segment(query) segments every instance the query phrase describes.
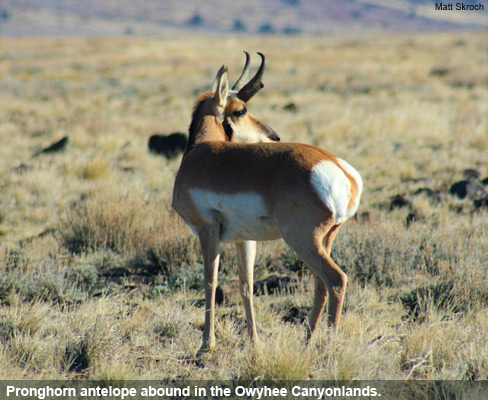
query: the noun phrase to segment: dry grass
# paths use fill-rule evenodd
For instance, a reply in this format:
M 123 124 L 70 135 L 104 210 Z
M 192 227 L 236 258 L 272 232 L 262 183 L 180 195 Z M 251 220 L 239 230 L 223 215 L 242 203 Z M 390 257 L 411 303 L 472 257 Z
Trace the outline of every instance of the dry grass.
M 2 40 L 0 67 L 2 99 L 0 126 L 0 375 L 5 378 L 182 379 L 461 379 L 465 380 L 488 379 L 488 211 L 475 211 L 470 202 L 453 199 L 446 190 L 469 168 L 475 168 L 487 177 L 486 152 L 488 145 L 488 61 L 484 34 L 446 34 L 442 35 L 350 38 L 230 38 L 209 43 L 206 39 Z M 284 141 L 298 141 L 321 146 L 348 160 L 360 171 L 366 185 L 358 221 L 347 222 L 337 240 L 332 255 L 350 277 L 341 329 L 335 335 L 322 324 L 312 345 L 305 347 L 303 317 L 310 309 L 313 279 L 281 241 L 260 245 L 256 269 L 257 281 L 272 275 L 287 276 L 299 284 L 256 297 L 256 314 L 263 344 L 252 349 L 247 338 L 232 249 L 225 247 L 220 277 L 225 302 L 218 307 L 217 350 L 195 363 L 203 322 L 202 264 L 196 239 L 169 207 L 173 180 L 179 164 L 149 154 L 145 143 L 152 132 L 186 130 L 195 96 L 209 86 L 218 67 L 225 62 L 235 78 L 244 60 L 240 49 L 261 50 L 269 56 L 264 89 L 250 104 L 250 111 L 277 130 Z M 40 149 L 66 135 L 70 138 L 65 152 L 32 156 Z M 389 210 L 390 197 L 405 193 L 413 207 Z M 422 186 L 441 191 L 439 198 L 412 194 Z M 407 226 L 407 213 L 415 211 L 419 217 Z M 284 109 L 292 101 L 297 109 Z

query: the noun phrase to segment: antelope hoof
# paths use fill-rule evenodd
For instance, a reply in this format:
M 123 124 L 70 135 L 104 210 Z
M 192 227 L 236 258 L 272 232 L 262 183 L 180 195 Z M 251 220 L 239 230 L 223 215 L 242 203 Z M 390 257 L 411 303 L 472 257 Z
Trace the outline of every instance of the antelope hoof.
M 209 353 L 214 349 L 214 345 L 203 344 L 196 354 L 196 358 L 201 358 L 205 355 Z
M 250 338 L 250 345 L 254 348 L 256 348 L 260 346 L 261 344 L 261 342 L 257 336 L 255 336 Z
M 310 345 L 312 341 L 313 336 L 313 332 L 312 331 L 307 329 L 307 332 L 305 342 L 306 345 Z

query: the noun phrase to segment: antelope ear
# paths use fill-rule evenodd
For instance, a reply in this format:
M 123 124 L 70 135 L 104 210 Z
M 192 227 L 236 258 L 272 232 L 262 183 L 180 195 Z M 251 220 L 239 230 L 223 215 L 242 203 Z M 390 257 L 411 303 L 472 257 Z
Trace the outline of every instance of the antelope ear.
M 227 71 L 227 67 L 222 66 L 218 72 L 216 76 L 215 80 L 213 84 L 212 90 L 214 93 L 214 99 L 217 104 L 222 107 L 226 106 L 229 91 Z

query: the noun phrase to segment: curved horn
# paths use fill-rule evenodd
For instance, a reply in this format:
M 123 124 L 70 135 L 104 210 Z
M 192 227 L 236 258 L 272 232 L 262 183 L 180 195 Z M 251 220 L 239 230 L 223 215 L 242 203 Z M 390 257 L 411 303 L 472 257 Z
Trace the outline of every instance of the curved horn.
M 253 78 L 237 93 L 237 97 L 243 101 L 248 102 L 260 89 L 264 87 L 261 81 L 264 71 L 266 58 L 262 53 L 258 52 L 262 59 L 261 65 L 259 69 Z
M 231 89 L 237 91 L 241 89 L 243 85 L 243 80 L 244 82 L 247 78 L 249 70 L 250 58 L 250 54 L 246 51 L 244 51 L 244 52 L 246 56 L 246 60 L 244 68 L 240 76 Z

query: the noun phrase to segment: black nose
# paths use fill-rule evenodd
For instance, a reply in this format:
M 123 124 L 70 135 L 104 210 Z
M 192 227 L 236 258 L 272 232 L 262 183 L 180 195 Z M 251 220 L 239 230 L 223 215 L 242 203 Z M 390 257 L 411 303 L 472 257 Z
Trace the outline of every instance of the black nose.
M 268 132 L 267 133 L 267 137 L 271 140 L 277 142 L 281 141 L 280 140 L 280 138 L 278 135 L 273 129 L 266 124 L 263 124 L 266 128 Z

